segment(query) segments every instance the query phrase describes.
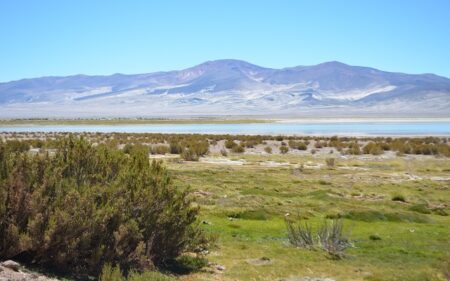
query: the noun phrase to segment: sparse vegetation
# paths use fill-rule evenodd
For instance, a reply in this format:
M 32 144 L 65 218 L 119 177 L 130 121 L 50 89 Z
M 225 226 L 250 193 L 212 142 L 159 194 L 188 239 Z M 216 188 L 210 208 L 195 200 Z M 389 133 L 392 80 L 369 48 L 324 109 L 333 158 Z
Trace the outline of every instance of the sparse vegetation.
M 344 234 L 344 227 L 341 219 L 333 219 L 331 223 L 326 220 L 320 225 L 314 234 L 310 225 L 305 221 L 301 220 L 295 223 L 289 219 L 285 219 L 288 233 L 288 238 L 290 243 L 295 246 L 309 249 L 313 249 L 315 247 L 319 247 L 327 252 L 333 259 L 339 259 L 344 257 L 344 252 L 351 244 L 348 238 Z
M 335 158 L 326 158 L 326 164 L 329 169 L 331 169 L 335 167 Z
M 445 155 L 449 141 L 445 138 L 363 138 L 288 136 L 284 137 L 264 136 L 245 136 L 150 134 L 111 134 L 83 133 L 77 135 L 93 146 L 89 149 L 105 151 L 102 155 L 123 160 L 100 178 L 86 178 L 95 183 L 92 190 L 83 184 L 81 198 L 89 206 L 109 196 L 116 187 L 114 174 L 125 168 L 134 155 L 148 155 L 154 146 L 169 146 L 170 153 L 180 155 L 195 143 L 208 148 L 208 159 L 222 155 L 222 149 L 227 152 L 225 163 L 193 163 L 189 161 L 170 161 L 175 155 L 161 156 L 174 188 L 178 190 L 193 189 L 186 199 L 191 201 L 191 207 L 203 206 L 197 215 L 202 224 L 193 223 L 192 227 L 199 228 L 218 237 L 218 246 L 208 258 L 210 262 L 207 266 L 203 256 L 211 242 L 209 236 L 197 236 L 193 247 L 188 247 L 177 257 L 165 262 L 163 267 L 171 272 L 184 273 L 180 280 L 211 280 L 218 277 L 230 280 L 276 280 L 290 276 L 304 276 L 306 268 L 314 276 L 327 276 L 341 280 L 361 280 L 360 268 L 362 263 L 368 280 L 403 280 L 405 276 L 412 280 L 439 280 L 446 254 L 449 219 L 448 174 L 450 167 Z M 0 133 L 3 140 L 1 154 L 25 156 L 34 167 L 26 170 L 31 175 L 40 173 L 34 158 L 53 160 L 57 157 L 61 139 L 68 139 L 68 133 Z M 328 219 L 328 227 L 332 229 L 330 220 L 340 219 L 345 226 L 344 230 L 351 226 L 355 247 L 349 247 L 335 257 L 348 257 L 334 262 L 333 247 L 322 247 L 317 235 L 323 224 L 324 217 Z M 285 217 L 287 212 L 301 207 L 301 222 L 307 222 L 314 242 L 311 250 L 306 247 L 286 247 L 287 237 Z M 155 271 L 155 265 L 138 273 L 112 260 L 112 269 L 120 265 L 122 278 L 145 278 L 151 281 L 154 274 L 160 278 L 175 278 Z M 270 154 L 258 155 L 266 146 L 277 147 L 283 141 L 290 149 L 283 155 L 276 149 Z M 236 146 L 245 146 L 244 154 L 229 153 L 224 144 L 227 139 L 232 139 Z M 308 144 L 308 151 L 318 140 L 323 148 L 314 148 L 315 154 L 295 149 L 292 141 Z M 366 154 L 364 150 L 370 141 L 383 149 L 383 157 Z M 356 141 L 359 146 L 361 155 L 346 154 Z M 339 159 L 334 169 L 327 169 L 326 158 Z M 431 155 L 422 154 L 422 149 L 413 150 L 415 146 L 430 147 Z M 110 187 L 103 191 L 103 177 L 111 177 Z M 394 156 L 399 151 L 420 152 L 417 156 L 405 153 L 400 157 Z M 393 195 L 401 194 L 406 202 L 392 201 Z M 27 247 L 29 239 L 19 237 L 21 247 Z M 100 220 L 94 215 L 90 215 L 90 221 L 93 225 Z M 67 200 L 62 203 L 67 211 L 73 210 Z M 24 261 L 29 258 L 27 253 L 15 258 Z M 44 206 L 36 204 L 32 212 L 38 212 Z M 137 269 L 134 260 L 126 263 Z M 70 216 L 77 218 L 83 223 L 83 216 Z M 41 185 L 34 181 L 33 190 Z M 71 230 L 77 229 L 75 225 L 68 224 Z M 5 144 L 16 139 L 15 145 Z M 34 264 L 49 269 L 49 265 Z M 140 177 L 128 176 L 129 181 Z M 54 168 L 53 177 L 59 173 Z M 2 180 L 2 188 L 8 182 Z M 206 265 L 206 270 L 197 269 Z M 116 215 L 114 206 L 111 213 Z M 66 180 L 74 181 L 72 176 Z M 1 168 L 0 174 L 6 174 Z M 100 206 L 98 210 L 107 210 Z M 22 209 L 26 214 L 30 210 Z M 125 192 L 125 187 L 118 190 Z
M 344 233 L 343 223 L 341 219 L 335 219 L 330 222 L 326 221 L 320 226 L 317 234 L 319 243 L 321 248 L 325 250 L 332 258 L 339 259 L 344 257 L 344 252 L 347 248 L 351 246 L 351 243 Z
M 282 154 L 286 154 L 289 150 L 289 148 L 285 145 L 281 145 L 279 149 L 280 149 L 280 153 Z

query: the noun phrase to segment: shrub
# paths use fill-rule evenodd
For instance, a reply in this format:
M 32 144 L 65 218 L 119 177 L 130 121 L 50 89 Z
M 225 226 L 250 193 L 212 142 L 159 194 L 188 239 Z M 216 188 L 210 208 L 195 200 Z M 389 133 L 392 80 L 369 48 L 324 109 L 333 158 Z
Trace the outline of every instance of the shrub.
M 141 273 L 134 271 L 130 272 L 126 278 L 121 271 L 119 266 L 112 266 L 109 264 L 104 265 L 100 276 L 99 281 L 175 281 L 176 279 L 169 276 L 161 273 L 157 271 L 145 271 Z
M 144 150 L 133 148 L 128 155 L 121 151 L 102 146 L 94 147 L 84 140 L 71 137 L 61 141 L 54 156 L 38 155 L 31 158 L 25 153 L 9 153 L 0 145 L 0 254 L 3 259 L 23 257 L 23 262 L 33 262 L 37 265 L 54 268 L 63 273 L 98 274 L 104 263 L 115 263 L 126 271 L 133 269 L 141 270 L 161 265 L 176 258 L 185 250 L 201 251 L 208 245 L 208 241 L 196 222 L 198 208 L 192 206 L 192 202 L 186 190 L 179 190 L 172 182 L 167 171 L 160 162 L 149 163 L 148 156 Z
M 305 150 L 307 149 L 307 145 L 304 143 L 300 141 L 298 141 L 290 140 L 289 143 L 289 147 L 292 149 Z
M 315 235 L 310 226 L 305 222 L 300 221 L 296 223 L 288 219 L 285 219 L 288 235 L 288 239 L 291 244 L 297 247 L 301 247 L 309 249 L 313 249 L 316 245 L 328 253 L 332 258 L 339 259 L 344 257 L 344 251 L 352 245 L 344 233 L 344 227 L 341 219 L 334 219 L 330 223 L 326 220 L 319 226 Z
M 269 154 L 273 153 L 272 152 L 272 148 L 270 146 L 266 146 L 264 149 L 265 152 Z
M 294 223 L 293 221 L 286 219 L 286 224 L 288 235 L 288 239 L 291 244 L 297 247 L 310 248 L 314 247 L 314 240 L 312 230 L 310 226 L 307 222 L 301 222 Z
M 392 196 L 391 200 L 393 201 L 406 202 L 406 198 L 402 195 L 400 194 L 396 194 Z
M 289 148 L 286 146 L 280 146 L 279 151 L 280 149 L 280 153 L 285 154 L 289 151 Z
M 369 239 L 373 241 L 377 241 L 382 240 L 380 236 L 375 234 L 373 234 L 369 236 Z
M 335 164 L 335 158 L 327 158 L 326 160 L 326 164 L 329 169 L 330 169 L 334 168 Z
M 183 147 L 177 142 L 170 142 L 169 147 L 170 153 L 173 154 L 181 154 L 183 150 Z
M 206 258 L 197 256 L 192 256 L 184 255 L 170 262 L 167 266 L 171 271 L 180 274 L 185 274 L 197 271 L 208 265 L 208 261 Z
M 181 154 L 181 158 L 182 158 L 187 161 L 197 161 L 199 160 L 199 156 L 191 150 L 189 149 L 184 149 L 182 153 Z
M 225 141 L 225 146 L 227 149 L 231 149 L 236 146 L 237 146 L 237 143 L 233 140 L 228 139 L 228 140 Z
M 245 148 L 244 147 L 240 145 L 237 145 L 235 146 L 231 149 L 233 153 L 241 153 L 245 152 Z
M 357 143 L 355 142 L 350 144 L 348 149 L 347 149 L 346 153 L 354 155 L 359 155 L 361 154 L 360 145 Z
M 343 229 L 344 229 L 342 219 L 334 219 L 330 223 L 326 220 L 318 230 L 318 238 L 320 246 L 323 249 L 332 257 L 336 259 L 340 259 L 340 258 L 344 257 L 344 252 L 347 248 L 351 246 L 349 239 L 345 235 Z
M 112 265 L 108 263 L 104 265 L 101 272 L 99 280 L 102 281 L 126 281 L 126 278 L 123 276 L 119 266 L 114 266 L 116 267 L 110 266 Z
M 166 145 L 154 145 L 156 146 L 151 146 L 150 151 L 151 154 L 165 154 L 170 152 L 170 147 L 169 147 Z
M 364 146 L 363 151 L 364 154 L 380 155 L 383 154 L 384 151 L 382 147 L 378 144 L 373 142 L 370 142 Z

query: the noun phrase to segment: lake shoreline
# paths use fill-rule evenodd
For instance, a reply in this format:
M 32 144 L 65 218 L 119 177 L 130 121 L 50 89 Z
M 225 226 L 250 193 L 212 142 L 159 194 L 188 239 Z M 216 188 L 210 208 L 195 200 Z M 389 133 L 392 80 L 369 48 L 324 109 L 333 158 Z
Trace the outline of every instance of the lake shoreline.
M 424 120 L 419 121 L 415 120 L 405 120 L 401 121 L 389 119 L 388 121 L 371 120 L 344 122 L 340 121 L 322 120 L 322 122 L 285 122 L 279 121 L 275 122 L 245 123 L 178 123 L 136 124 L 26 124 L 8 125 L 0 124 L 0 132 L 70 132 L 75 133 L 88 132 L 111 133 L 142 133 L 165 134 L 189 134 L 240 135 L 273 135 L 296 136 L 330 136 L 367 137 L 415 137 L 436 136 L 445 137 L 450 136 L 450 121 Z

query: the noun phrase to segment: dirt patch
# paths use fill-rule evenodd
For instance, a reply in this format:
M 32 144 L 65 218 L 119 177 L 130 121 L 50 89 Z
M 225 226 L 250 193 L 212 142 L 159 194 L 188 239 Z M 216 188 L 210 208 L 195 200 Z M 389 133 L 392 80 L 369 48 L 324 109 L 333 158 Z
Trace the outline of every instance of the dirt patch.
M 243 159 L 235 160 L 231 160 L 227 158 L 221 157 L 203 157 L 199 159 L 199 162 L 204 163 L 212 164 L 225 165 L 243 165 L 247 162 Z
M 269 161 L 265 161 L 260 163 L 261 166 L 272 167 L 282 167 L 291 166 L 291 164 L 290 163 L 282 162 Z

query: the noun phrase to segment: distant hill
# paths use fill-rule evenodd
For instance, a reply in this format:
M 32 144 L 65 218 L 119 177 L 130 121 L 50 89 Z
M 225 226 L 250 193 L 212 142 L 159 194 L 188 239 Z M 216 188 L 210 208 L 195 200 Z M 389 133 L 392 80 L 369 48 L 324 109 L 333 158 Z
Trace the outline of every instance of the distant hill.
M 79 75 L 63 77 L 47 77 L 19 80 L 0 84 L 0 117 L 86 117 L 107 116 L 112 117 L 194 115 L 243 115 L 330 116 L 334 115 L 383 116 L 450 116 L 450 79 L 432 74 L 415 75 L 382 71 L 372 68 L 347 65 L 339 62 L 328 62 L 311 66 L 301 66 L 278 69 L 266 68 L 238 60 L 218 60 L 206 62 L 184 70 L 130 75 L 116 74 L 108 76 L 95 76 Z

